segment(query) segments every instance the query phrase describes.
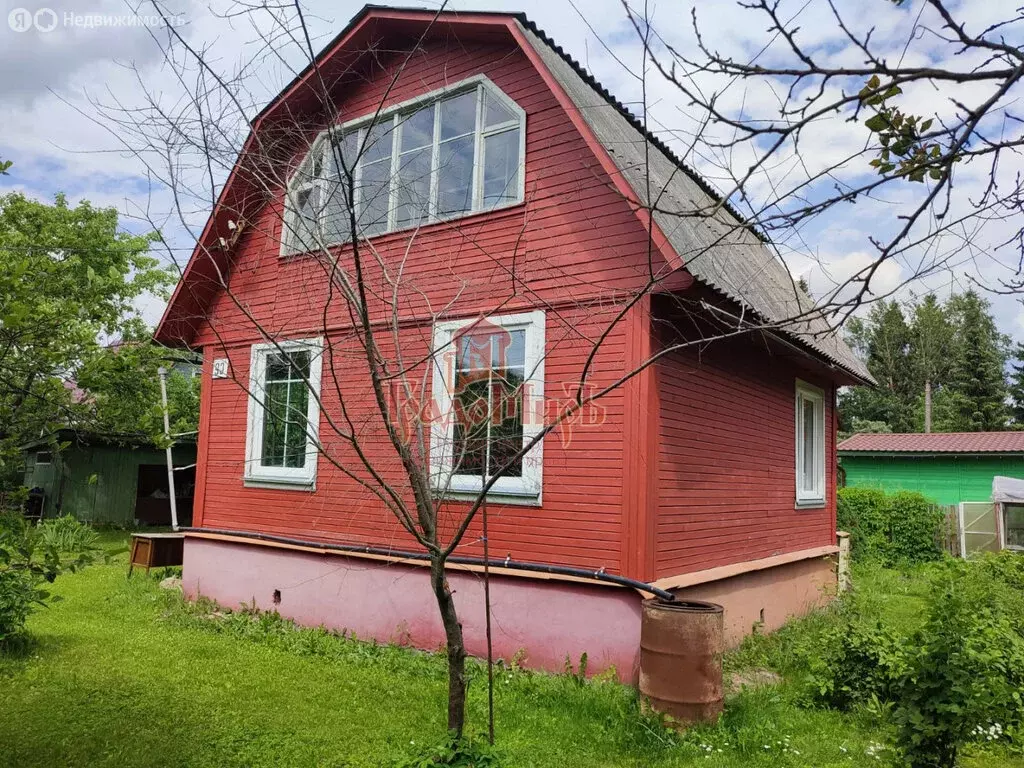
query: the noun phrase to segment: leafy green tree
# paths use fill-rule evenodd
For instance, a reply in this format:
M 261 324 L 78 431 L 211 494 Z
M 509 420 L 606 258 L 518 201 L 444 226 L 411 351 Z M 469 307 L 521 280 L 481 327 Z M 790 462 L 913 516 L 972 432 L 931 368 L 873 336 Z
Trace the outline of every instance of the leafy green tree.
M 9 475 L 16 466 L 16 446 L 24 440 L 68 421 L 77 406 L 66 383 L 80 364 L 100 349 L 100 335 L 116 335 L 128 320 L 139 315 L 134 301 L 146 292 L 161 293 L 171 283 L 171 275 L 147 252 L 156 235 L 140 236 L 119 231 L 116 210 L 95 208 L 85 201 L 72 208 L 62 194 L 51 204 L 32 200 L 17 192 L 0 197 L 0 475 Z
M 1006 404 L 1007 391 L 1005 373 L 1009 344 L 1009 338 L 999 332 L 989 309 L 989 302 L 972 291 L 950 298 L 946 305 L 955 326 L 951 387 L 960 395 L 953 411 L 957 422 L 948 426 L 957 431 L 990 431 L 1007 429 L 1009 410 Z
M 197 430 L 199 377 L 190 374 L 194 360 L 186 353 L 161 347 L 152 342 L 150 333 L 140 321 L 130 325 L 117 343 L 108 345 L 84 362 L 77 374 L 77 383 L 88 395 L 82 417 L 90 429 L 110 433 L 141 433 L 160 443 L 164 431 L 158 369 L 162 366 L 169 371 L 167 385 L 172 435 Z

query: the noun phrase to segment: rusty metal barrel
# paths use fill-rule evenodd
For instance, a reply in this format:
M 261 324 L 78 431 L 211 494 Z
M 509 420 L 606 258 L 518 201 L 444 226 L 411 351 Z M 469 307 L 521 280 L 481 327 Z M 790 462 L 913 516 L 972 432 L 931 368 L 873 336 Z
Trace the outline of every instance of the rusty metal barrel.
M 649 706 L 681 723 L 709 722 L 717 719 L 723 708 L 723 692 L 724 608 L 714 603 L 682 599 L 671 601 L 654 598 L 643 601 L 642 611 L 639 689 L 642 697 Z

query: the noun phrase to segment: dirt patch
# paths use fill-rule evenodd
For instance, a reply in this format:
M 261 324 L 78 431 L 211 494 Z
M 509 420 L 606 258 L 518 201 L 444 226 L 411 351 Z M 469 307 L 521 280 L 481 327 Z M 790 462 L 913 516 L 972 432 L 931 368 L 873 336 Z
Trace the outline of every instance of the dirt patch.
M 732 673 L 726 676 L 725 686 L 727 695 L 737 693 L 746 688 L 754 689 L 768 686 L 777 685 L 783 682 L 783 678 L 771 670 L 760 668 L 756 668 Z
M 173 590 L 182 591 L 182 580 L 177 577 L 169 577 L 162 580 L 159 584 L 160 588 L 167 590 Z

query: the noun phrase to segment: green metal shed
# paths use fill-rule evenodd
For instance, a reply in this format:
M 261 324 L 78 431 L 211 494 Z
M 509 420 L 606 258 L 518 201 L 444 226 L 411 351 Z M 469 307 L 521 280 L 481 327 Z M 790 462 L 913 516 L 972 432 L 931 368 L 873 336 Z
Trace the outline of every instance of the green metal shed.
M 918 491 L 943 506 L 967 502 L 986 502 L 991 500 L 993 478 L 997 475 L 1024 479 L 1024 432 L 978 432 L 972 433 L 889 434 L 856 434 L 837 445 L 842 476 L 847 487 L 874 487 L 888 491 L 901 490 Z
M 145 436 L 85 433 L 71 430 L 62 430 L 22 446 L 25 463 L 24 485 L 42 497 L 42 517 L 54 517 L 70 514 L 85 522 L 121 526 L 170 525 L 169 490 L 165 451 L 151 444 Z M 174 448 L 175 484 L 179 521 L 185 525 L 190 521 L 195 475 L 196 448 L 194 441 L 176 443 Z

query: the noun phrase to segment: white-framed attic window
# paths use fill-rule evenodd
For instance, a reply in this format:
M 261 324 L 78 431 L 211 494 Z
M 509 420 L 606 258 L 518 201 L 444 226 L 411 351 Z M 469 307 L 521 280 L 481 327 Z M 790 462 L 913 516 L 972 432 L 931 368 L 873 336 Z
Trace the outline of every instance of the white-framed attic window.
M 508 468 L 492 485 L 487 495 L 511 503 L 540 504 L 543 479 L 543 439 L 537 441 L 523 456 L 515 458 L 543 429 L 544 384 L 545 312 L 539 311 L 437 323 L 434 329 L 434 355 L 433 396 L 438 418 L 432 423 L 430 458 L 431 474 L 435 491 L 442 497 L 463 498 L 481 493 L 484 484 L 508 464 Z
M 323 348 L 322 338 L 254 344 L 251 351 L 245 467 L 244 477 L 247 482 L 312 487 L 315 482 L 318 453 L 319 401 Z
M 358 234 L 368 237 L 518 204 L 524 199 L 526 113 L 484 75 L 478 75 L 370 115 L 327 129 L 318 136 L 287 188 L 282 240 L 282 255 L 301 253 L 317 248 L 346 243 L 352 239 L 350 210 L 356 210 Z
M 825 421 L 824 392 L 819 388 L 798 380 L 796 384 L 795 410 L 796 460 L 796 505 L 806 507 L 823 506 L 825 502 Z

